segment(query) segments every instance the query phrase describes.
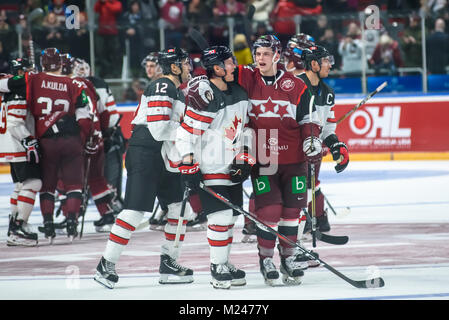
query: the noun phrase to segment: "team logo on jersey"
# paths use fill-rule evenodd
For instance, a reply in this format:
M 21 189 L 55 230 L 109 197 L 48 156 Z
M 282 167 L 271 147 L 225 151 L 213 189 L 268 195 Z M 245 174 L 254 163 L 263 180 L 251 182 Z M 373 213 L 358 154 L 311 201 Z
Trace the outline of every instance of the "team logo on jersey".
M 232 120 L 232 125 L 229 127 L 225 128 L 225 137 L 229 139 L 230 141 L 234 142 L 237 132 L 237 129 L 242 120 L 238 118 L 237 117 L 236 115 L 233 121 Z
M 293 80 L 291 79 L 285 79 L 281 82 L 280 86 L 282 90 L 287 91 L 291 91 L 295 86 L 295 84 Z

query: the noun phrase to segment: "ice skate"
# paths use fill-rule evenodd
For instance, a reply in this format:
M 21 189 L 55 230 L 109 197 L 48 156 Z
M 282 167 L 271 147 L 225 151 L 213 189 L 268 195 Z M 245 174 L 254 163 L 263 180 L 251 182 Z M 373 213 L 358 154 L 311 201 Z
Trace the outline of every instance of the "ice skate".
M 193 270 L 182 266 L 177 263 L 175 259 L 171 258 L 169 255 L 163 254 L 165 255 L 161 255 L 161 260 L 159 269 L 160 275 L 159 283 L 162 284 L 190 283 L 193 282 Z
M 34 233 L 28 228 L 26 223 L 22 220 L 15 220 L 11 217 L 13 220 L 10 224 L 8 231 L 7 246 L 36 246 L 38 243 L 38 237 L 37 233 Z
M 231 284 L 231 286 L 242 286 L 246 285 L 246 278 L 245 280 L 246 273 L 242 270 L 237 268 L 232 264 L 228 262 L 227 261 L 226 265 L 232 277 Z
M 241 243 L 253 243 L 257 242 L 256 229 L 255 223 L 251 221 L 251 222 L 244 225 L 242 232 L 244 236 L 241 241 L 243 242 Z
M 53 221 L 44 221 L 44 225 L 39 227 L 38 228 L 39 232 L 45 233 L 44 234 L 45 238 L 48 239 L 49 239 L 49 244 L 52 244 L 54 239 L 56 235 Z
M 207 220 L 207 216 L 205 214 L 201 213 L 200 213 L 192 220 L 187 222 L 186 227 L 186 231 L 190 231 L 188 232 L 195 231 L 204 231 L 207 229 L 206 224 Z
M 308 267 L 316 267 L 320 266 L 320 262 L 318 260 L 312 259 L 307 255 L 298 249 L 298 251 L 295 255 L 295 261 L 298 262 L 306 262 L 308 265 Z M 319 258 L 319 254 L 315 252 L 311 251 L 310 251 L 314 257 Z
M 301 284 L 301 280 L 303 275 L 304 275 L 303 268 L 308 263 L 300 262 L 295 261 L 296 256 L 293 255 L 286 258 L 281 258 L 281 265 L 280 270 L 282 274 L 282 280 L 285 285 L 297 285 Z
M 115 217 L 113 212 L 109 213 L 107 213 L 104 215 L 98 220 L 93 223 L 95 227 L 96 232 L 110 232 L 112 227 L 113 226 L 115 221 Z
M 70 242 L 73 242 L 74 238 L 77 237 L 78 233 L 77 229 L 78 223 L 76 220 L 72 219 L 67 219 L 67 225 L 66 229 L 67 231 L 67 235 L 69 238 Z
M 230 289 L 232 280 L 233 280 L 233 277 L 229 269 L 227 264 L 215 264 L 211 263 L 211 268 L 210 266 L 212 279 L 210 283 L 211 283 L 214 288 L 219 289 Z
M 260 270 L 264 278 L 267 285 L 273 286 L 278 278 L 279 278 L 279 274 L 273 262 L 272 258 L 266 257 L 268 258 L 262 259 L 264 260 L 260 259 Z
M 96 269 L 97 270 L 94 279 L 96 281 L 107 288 L 112 289 L 113 289 L 119 278 L 115 270 L 115 264 L 107 260 L 103 257 L 102 257 Z

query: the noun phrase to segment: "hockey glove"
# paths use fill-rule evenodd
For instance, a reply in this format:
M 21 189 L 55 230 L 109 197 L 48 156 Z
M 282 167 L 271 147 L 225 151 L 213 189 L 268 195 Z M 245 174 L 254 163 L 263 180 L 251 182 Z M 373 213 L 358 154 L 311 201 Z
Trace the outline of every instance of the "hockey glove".
M 349 155 L 347 146 L 342 142 L 335 142 L 337 143 L 333 143 L 330 147 L 330 150 L 332 154 L 333 160 L 337 162 L 337 165 L 334 167 L 337 173 L 339 173 L 343 171 L 348 165 L 349 161 Z
M 306 157 L 309 162 L 314 162 L 319 161 L 322 157 L 322 142 L 319 138 L 314 136 L 310 136 L 305 139 L 303 143 L 303 151 Z
M 26 150 L 27 156 L 27 161 L 31 163 L 39 163 L 40 158 L 41 156 L 40 147 L 38 141 L 34 137 L 30 136 L 26 137 L 21 142 L 23 146 Z
M 94 133 L 89 139 L 85 146 L 85 153 L 88 155 L 93 155 L 97 153 L 98 151 L 101 137 L 101 133 L 99 131 L 95 130 Z
M 192 163 L 194 162 L 187 164 L 183 163 L 179 165 L 178 169 L 181 173 L 181 180 L 184 185 L 194 191 L 200 190 L 199 189 L 199 185 L 200 183 L 203 179 L 201 171 L 198 163 Z
M 199 110 L 206 110 L 209 104 L 213 99 L 214 95 L 208 79 L 206 76 L 199 76 L 194 78 L 188 82 L 188 92 L 186 102 L 186 104 L 194 109 Z
M 256 159 L 249 154 L 249 153 L 245 151 L 236 155 L 230 168 L 230 178 L 233 183 L 243 183 L 249 176 L 251 172 L 253 166 L 256 162 Z

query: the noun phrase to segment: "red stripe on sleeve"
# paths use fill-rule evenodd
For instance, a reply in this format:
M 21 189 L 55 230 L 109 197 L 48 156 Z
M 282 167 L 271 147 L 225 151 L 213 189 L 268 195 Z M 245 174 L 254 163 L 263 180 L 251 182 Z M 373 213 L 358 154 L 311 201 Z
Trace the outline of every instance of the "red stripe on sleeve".
M 147 116 L 147 122 L 166 121 L 169 121 L 170 119 L 169 115 L 156 115 L 154 116 Z
M 188 131 L 189 133 L 197 135 L 202 135 L 204 132 L 204 130 L 196 129 L 191 127 L 184 122 L 181 125 L 181 127 Z
M 171 108 L 172 107 L 172 103 L 168 101 L 149 101 L 148 103 L 148 107 L 167 107 Z
M 196 120 L 207 123 L 211 123 L 214 119 L 210 117 L 199 115 L 195 113 L 190 110 L 187 110 L 186 115 Z

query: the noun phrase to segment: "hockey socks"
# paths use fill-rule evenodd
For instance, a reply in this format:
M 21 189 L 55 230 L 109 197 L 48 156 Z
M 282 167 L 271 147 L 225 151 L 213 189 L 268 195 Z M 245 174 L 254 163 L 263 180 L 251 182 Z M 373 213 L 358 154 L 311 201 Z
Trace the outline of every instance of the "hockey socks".
M 128 243 L 131 237 L 132 233 L 139 224 L 143 217 L 144 213 L 139 211 L 124 209 L 117 217 L 115 222 L 111 230 L 105 251 L 103 256 L 106 260 L 115 264 L 118 260 L 123 250 Z

